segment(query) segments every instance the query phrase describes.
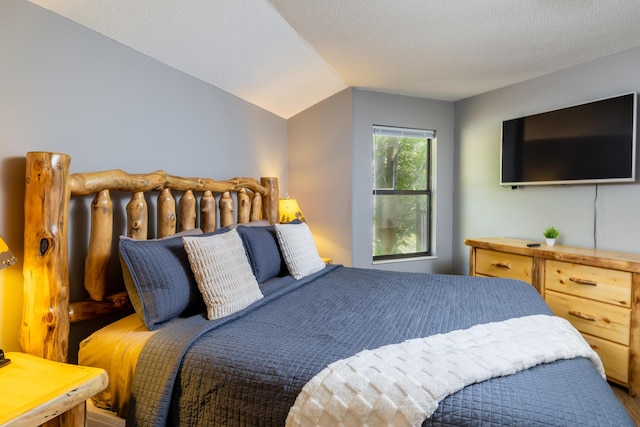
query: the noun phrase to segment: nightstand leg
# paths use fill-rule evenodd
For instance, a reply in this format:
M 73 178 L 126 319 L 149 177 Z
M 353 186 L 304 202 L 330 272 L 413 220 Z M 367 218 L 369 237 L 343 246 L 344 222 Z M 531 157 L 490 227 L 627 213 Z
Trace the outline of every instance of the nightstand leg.
M 83 403 L 71 409 L 52 420 L 42 425 L 45 427 L 82 427 L 86 426 L 86 403 Z

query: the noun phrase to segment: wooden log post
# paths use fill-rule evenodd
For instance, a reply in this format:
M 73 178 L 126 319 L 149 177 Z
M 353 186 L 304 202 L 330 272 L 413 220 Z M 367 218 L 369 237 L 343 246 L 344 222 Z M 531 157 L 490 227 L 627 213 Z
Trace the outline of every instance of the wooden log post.
M 68 357 L 69 316 L 68 223 L 68 215 L 70 195 L 69 176 L 70 157 L 65 154 L 37 152 L 29 152 L 26 159 L 25 196 L 25 210 L 31 214 L 25 218 L 23 271 L 24 279 L 24 301 L 22 322 L 19 334 L 19 339 L 23 352 L 59 362 L 66 362 Z
M 234 205 L 233 200 L 230 195 L 230 192 L 226 191 L 222 195 L 219 202 L 220 218 L 220 223 L 221 227 L 225 227 L 230 225 L 234 223 Z
M 270 224 L 276 224 L 279 220 L 279 196 L 278 177 L 261 177 L 261 185 L 269 190 L 263 200 L 263 217 L 268 220 Z
M 255 191 L 251 200 L 251 210 L 250 221 L 258 221 L 263 218 L 262 209 L 262 195 Z
M 170 189 L 165 188 L 158 194 L 157 211 L 157 217 L 158 221 L 157 226 L 157 237 L 160 238 L 173 235 L 176 231 L 176 210 L 175 199 L 172 194 Z
M 245 188 L 241 188 L 237 193 L 238 205 L 238 212 L 237 223 L 240 224 L 246 223 L 250 221 L 250 213 L 251 207 L 250 198 Z
M 180 199 L 178 213 L 179 231 L 190 230 L 195 228 L 196 224 L 196 200 L 192 190 L 185 191 Z
M 143 192 L 140 191 L 132 193 L 132 197 L 126 207 L 127 217 L 127 236 L 128 236 L 134 239 L 142 240 L 146 240 L 148 236 L 148 206 Z
M 207 190 L 203 194 L 200 201 L 200 227 L 204 233 L 212 232 L 216 230 L 216 204 L 215 199 L 211 191 Z
M 85 287 L 92 299 L 98 301 L 102 301 L 106 293 L 107 287 L 107 272 L 109 260 L 111 252 L 113 229 L 113 212 L 112 201 L 110 197 L 109 190 L 103 190 L 96 194 L 91 206 L 91 224 L 90 241 L 85 262 L 85 270 L 84 281 Z

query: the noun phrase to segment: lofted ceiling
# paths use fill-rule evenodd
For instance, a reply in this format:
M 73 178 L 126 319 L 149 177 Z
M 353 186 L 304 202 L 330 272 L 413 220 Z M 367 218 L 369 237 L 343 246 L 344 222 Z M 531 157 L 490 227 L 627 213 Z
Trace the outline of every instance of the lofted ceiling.
M 640 0 L 241 0 L 28 0 L 171 66 L 284 118 L 288 118 L 347 87 L 352 87 L 443 100 L 455 101 L 582 63 L 640 45 Z

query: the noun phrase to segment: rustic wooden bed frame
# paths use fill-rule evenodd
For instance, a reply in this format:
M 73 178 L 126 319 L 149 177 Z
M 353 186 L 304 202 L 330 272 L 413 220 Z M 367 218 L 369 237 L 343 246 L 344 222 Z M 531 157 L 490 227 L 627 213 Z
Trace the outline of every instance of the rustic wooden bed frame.
M 55 361 L 67 362 L 70 324 L 128 308 L 130 303 L 125 291 L 112 295 L 105 295 L 107 288 L 107 266 L 112 253 L 117 253 L 113 228 L 114 214 L 111 192 L 131 192 L 131 199 L 125 209 L 127 236 L 138 239 L 148 239 L 149 213 L 146 193 L 157 192 L 157 237 L 171 236 L 179 231 L 200 227 L 204 232 L 216 230 L 218 221 L 220 226 L 265 219 L 272 224 L 277 221 L 279 192 L 277 178 L 261 178 L 260 182 L 251 178 L 234 178 L 223 182 L 205 178 L 184 178 L 170 175 L 161 170 L 145 174 L 131 174 L 118 170 L 70 174 L 70 156 L 58 153 L 42 152 L 28 152 L 26 158 L 24 252 L 23 262 L 24 284 L 24 307 L 19 339 L 24 352 Z M 69 210 L 71 197 L 95 194 L 90 210 L 90 231 L 84 271 L 84 285 L 91 298 L 83 301 L 70 302 L 69 263 Z M 180 196 L 178 204 L 174 196 L 177 192 Z

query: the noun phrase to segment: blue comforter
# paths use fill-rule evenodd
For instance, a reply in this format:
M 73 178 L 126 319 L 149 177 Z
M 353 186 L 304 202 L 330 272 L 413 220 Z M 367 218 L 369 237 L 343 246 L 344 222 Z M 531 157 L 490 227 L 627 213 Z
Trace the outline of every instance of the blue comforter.
M 239 313 L 212 322 L 200 316 L 174 320 L 156 333 L 142 352 L 136 369 L 127 426 L 283 426 L 288 412 L 304 384 L 328 364 L 366 349 L 495 321 L 532 314 L 551 314 L 549 308 L 530 285 L 514 280 L 459 276 L 404 273 L 331 266 L 321 272 L 299 281 L 286 277 L 270 282 L 263 287 L 264 298 Z M 546 364 L 512 375 L 469 386 L 445 399 L 424 426 L 497 425 L 556 426 L 635 425 L 608 386 L 587 359 L 572 359 Z

